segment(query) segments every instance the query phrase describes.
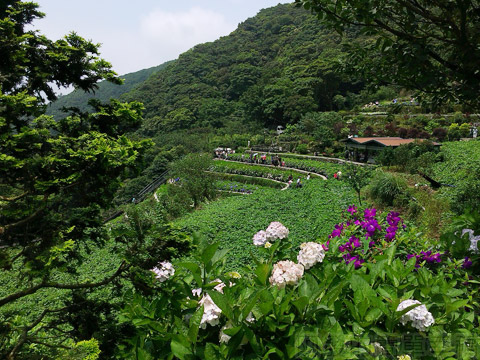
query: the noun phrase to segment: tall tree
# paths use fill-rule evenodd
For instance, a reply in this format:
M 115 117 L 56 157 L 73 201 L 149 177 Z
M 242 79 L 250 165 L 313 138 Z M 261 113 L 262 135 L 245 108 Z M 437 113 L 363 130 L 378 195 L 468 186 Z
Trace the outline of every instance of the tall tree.
M 68 117 L 58 123 L 44 113 L 46 100 L 55 101 L 54 85 L 64 87 L 72 85 L 86 91 L 95 90 L 97 81 L 104 79 L 119 83 L 109 63 L 98 57 L 98 45 L 85 40 L 73 33 L 58 41 L 52 41 L 35 31 L 25 29 L 34 19 L 43 17 L 36 3 L 14 0 L 0 2 L 0 266 L 3 284 L 0 293 L 0 358 L 14 359 L 26 344 L 60 345 L 62 338 L 42 337 L 44 328 L 55 328 L 49 320 L 68 309 L 66 302 L 38 303 L 34 311 L 23 311 L 14 304 L 46 289 L 76 290 L 97 288 L 110 282 L 127 269 L 126 263 L 120 263 L 100 280 L 81 282 L 74 279 L 75 270 L 82 260 L 82 245 L 86 240 L 99 243 L 103 241 L 101 209 L 107 207 L 120 183 L 119 177 L 135 164 L 147 143 L 131 141 L 124 133 L 137 127 L 141 120 L 142 103 L 122 103 L 113 100 L 108 104 L 92 103 L 96 112 L 90 115 L 75 111 Z
M 342 33 L 347 29 L 360 28 L 363 33 L 377 36 L 377 41 L 367 41 L 361 46 L 352 46 L 348 60 L 349 67 L 366 78 L 382 83 L 393 83 L 421 91 L 432 100 L 439 104 L 450 100 L 470 104 L 476 108 L 479 108 L 480 76 L 480 15 L 478 0 L 447 1 L 403 0 L 367 0 L 363 1 L 345 0 L 295 0 L 296 4 L 317 13 L 322 22 Z

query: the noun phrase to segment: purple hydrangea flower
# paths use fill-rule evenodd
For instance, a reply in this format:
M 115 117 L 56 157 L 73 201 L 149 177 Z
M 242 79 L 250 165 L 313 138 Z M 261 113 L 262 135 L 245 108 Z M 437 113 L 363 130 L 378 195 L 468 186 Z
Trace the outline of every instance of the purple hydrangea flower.
M 376 230 L 381 230 L 381 227 L 376 219 L 372 219 L 367 222 L 362 223 L 362 227 L 366 230 L 368 234 L 373 235 Z
M 334 229 L 329 237 L 329 238 L 340 237 L 343 229 L 343 223 L 339 224 L 336 224 Z
M 391 241 L 395 238 L 397 230 L 398 230 L 397 226 L 391 225 L 386 229 L 386 233 L 385 238 L 387 241 Z
M 352 215 L 355 213 L 357 213 L 357 207 L 354 205 L 352 205 L 348 207 L 347 211 Z
M 362 267 L 362 265 L 365 261 L 363 259 L 360 259 L 356 260 L 354 264 L 356 270 L 357 269 L 358 269 Z
M 470 259 L 469 257 L 465 257 L 464 259 L 464 263 L 462 264 L 462 268 L 465 269 L 467 269 L 471 267 L 473 263 Z
M 373 219 L 376 215 L 376 209 L 374 208 L 370 209 L 366 209 L 365 208 L 364 215 L 365 220 L 369 220 Z
M 350 236 L 349 243 L 352 244 L 354 248 L 359 247 L 361 246 L 360 240 L 357 237 L 353 236 L 351 238 Z

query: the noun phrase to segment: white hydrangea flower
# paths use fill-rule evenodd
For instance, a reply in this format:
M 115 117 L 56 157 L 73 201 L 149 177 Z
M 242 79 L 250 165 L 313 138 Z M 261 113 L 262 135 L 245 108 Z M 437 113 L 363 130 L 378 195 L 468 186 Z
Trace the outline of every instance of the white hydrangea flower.
M 245 321 L 249 322 L 247 323 L 251 323 L 255 322 L 256 319 L 255 318 L 252 312 L 250 312 L 245 319 Z
M 219 324 L 219 318 L 222 311 L 213 301 L 209 294 L 204 294 L 202 298 L 199 302 L 199 306 L 204 305 L 204 310 L 200 325 L 200 328 L 206 329 L 207 325 L 215 326 Z
M 195 288 L 197 289 L 192 289 L 192 292 L 193 296 L 198 296 L 196 297 L 200 296 L 201 292 L 202 294 L 202 288 Z
M 263 230 L 258 231 L 253 237 L 253 244 L 256 246 L 263 246 L 267 241 L 266 236 L 266 232 Z
M 469 235 L 470 244 L 469 251 L 471 251 L 474 253 L 478 253 L 479 251 L 478 246 L 478 242 L 480 239 L 480 234 L 479 236 L 475 236 L 473 230 L 471 229 L 463 229 L 462 232 L 461 236 L 464 237 L 462 236 L 466 233 L 470 234 Z
M 270 284 L 275 285 L 281 288 L 285 287 L 285 285 L 292 285 L 296 284 L 303 275 L 304 271 L 304 267 L 302 265 L 296 264 L 292 261 L 288 260 L 283 260 L 285 261 L 280 261 L 274 265 L 270 279 L 269 277 Z
M 266 241 L 267 241 L 271 242 L 276 240 L 277 239 L 283 239 L 287 237 L 288 237 L 289 231 L 284 225 L 279 222 L 273 222 L 267 227 L 266 232 Z
M 375 343 L 372 343 L 374 349 L 373 356 L 379 356 L 385 352 L 385 350 L 383 346 L 379 343 L 377 342 L 373 342 Z
M 421 305 L 414 308 L 403 315 L 400 320 L 403 325 L 410 321 L 412 322 L 412 326 L 417 329 L 421 331 L 425 331 L 427 327 L 433 325 L 435 321 L 431 313 L 427 310 L 426 306 L 421 304 L 421 302 L 414 300 L 403 300 L 397 308 L 397 311 L 401 311 L 413 305 L 417 304 Z
M 226 323 L 221 329 L 219 333 L 219 342 L 222 343 L 228 343 L 231 338 L 232 337 L 224 333 L 224 330 L 231 328 L 232 328 L 232 323 L 230 322 Z
M 213 283 L 217 283 L 218 281 L 218 284 L 214 287 L 214 291 L 215 290 L 223 294 L 223 288 L 227 285 L 221 281 L 221 280 L 217 278 L 217 279 L 214 280 Z
M 151 270 L 155 273 L 156 277 L 156 279 L 162 282 L 166 281 L 169 278 L 174 275 L 175 271 L 174 267 L 171 263 L 167 261 L 163 261 L 158 265 Z
M 301 249 L 297 257 L 297 260 L 299 264 L 303 265 L 306 270 L 310 269 L 312 267 L 317 263 L 322 262 L 325 256 L 325 252 L 321 244 L 313 242 L 307 242 L 300 245 Z

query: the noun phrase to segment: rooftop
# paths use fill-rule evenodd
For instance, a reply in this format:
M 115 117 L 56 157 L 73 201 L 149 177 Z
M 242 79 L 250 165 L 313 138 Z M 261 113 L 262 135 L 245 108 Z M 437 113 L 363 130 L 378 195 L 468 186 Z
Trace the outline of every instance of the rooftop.
M 359 144 L 372 145 L 379 144 L 384 146 L 395 147 L 417 141 L 421 142 L 427 139 L 405 139 L 398 137 L 353 137 L 342 141 L 349 142 Z M 434 146 L 440 146 L 440 143 L 432 142 Z

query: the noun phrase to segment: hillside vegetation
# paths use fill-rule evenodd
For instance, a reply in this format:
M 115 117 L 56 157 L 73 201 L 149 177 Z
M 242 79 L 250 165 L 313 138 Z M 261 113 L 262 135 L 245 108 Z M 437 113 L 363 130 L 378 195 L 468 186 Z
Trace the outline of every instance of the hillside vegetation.
M 251 127 L 269 127 L 298 121 L 303 114 L 310 111 L 335 110 L 334 95 L 358 91 L 361 87 L 334 73 L 336 61 L 342 54 L 340 37 L 332 31 L 323 29 L 315 17 L 305 10 L 289 4 L 262 10 L 258 15 L 245 21 L 231 34 L 211 43 L 201 44 L 183 54 L 163 71 L 158 73 L 124 96 L 125 100 L 142 99 L 146 107 L 144 124 L 142 130 L 145 135 L 154 135 L 162 132 L 201 127 L 219 128 L 231 123 L 249 123 Z M 350 34 L 346 40 L 353 41 L 354 34 Z
M 47 108 L 47 114 L 52 115 L 58 119 L 65 117 L 67 114 L 61 110 L 63 108 L 75 107 L 82 111 L 92 112 L 92 108 L 88 106 L 88 101 L 91 99 L 96 99 L 103 102 L 109 101 L 110 98 L 119 98 L 121 95 L 130 91 L 136 86 L 140 84 L 150 77 L 153 74 L 159 71 L 167 66 L 169 62 L 157 66 L 119 76 L 124 80 L 123 84 L 119 85 L 106 81 L 102 81 L 98 83 L 98 87 L 95 91 L 87 92 L 80 90 L 75 90 L 71 93 L 60 97 L 55 101 L 50 104 Z

